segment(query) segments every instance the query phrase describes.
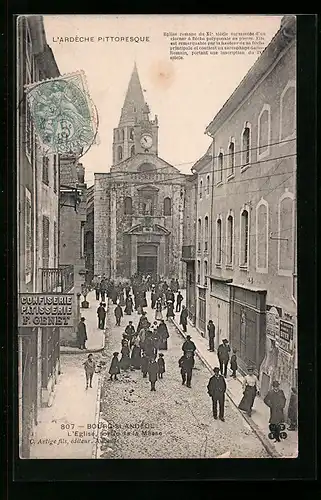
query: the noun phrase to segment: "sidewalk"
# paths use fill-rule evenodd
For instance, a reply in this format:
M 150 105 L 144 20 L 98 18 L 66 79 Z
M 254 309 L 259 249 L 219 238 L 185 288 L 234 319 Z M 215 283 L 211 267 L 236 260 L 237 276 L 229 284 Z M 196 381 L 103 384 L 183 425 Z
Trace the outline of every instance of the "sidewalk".
M 248 417 L 244 412 L 240 412 L 259 438 L 264 446 L 273 458 L 296 458 L 298 455 L 298 432 L 287 431 L 288 437 L 277 444 L 268 438 L 269 429 L 269 409 L 260 397 L 256 397 L 252 413 L 252 417 Z M 173 323 L 185 339 L 187 334 L 191 335 L 192 339 L 196 346 L 198 356 L 212 373 L 215 366 L 219 366 L 219 364 L 216 352 L 212 352 L 208 351 L 208 340 L 202 337 L 196 328 L 190 323 L 188 324 L 187 333 L 184 333 L 180 325 L 178 325 L 179 319 L 179 313 L 177 313 Z M 242 377 L 238 376 L 238 379 L 227 376 L 227 395 L 237 408 L 243 396 L 242 387 Z
M 86 322 L 87 335 L 88 339 L 86 343 L 86 353 L 92 353 L 101 351 L 104 347 L 105 343 L 105 330 L 98 329 L 97 309 L 100 302 L 96 300 L 95 291 L 90 291 L 87 297 L 87 301 L 89 302 L 89 308 L 85 309 L 81 308 L 81 316 L 86 318 Z M 81 352 L 78 347 L 61 346 L 59 351 L 63 354 L 72 354 L 76 353 L 78 354 Z M 106 308 L 108 312 L 108 304 L 106 301 Z
M 77 356 L 61 356 L 61 372 L 55 390 L 53 406 L 40 409 L 38 424 L 35 428 L 35 434 L 31 443 L 31 449 L 30 458 L 37 459 L 88 459 L 95 458 L 96 448 L 96 430 L 94 436 L 87 433 L 94 431 L 88 429 L 88 425 L 97 424 L 101 381 L 101 374 L 94 374 L 92 388 L 85 390 L 85 376 L 83 364 L 87 357 L 87 353 L 79 354 L 79 350 Z

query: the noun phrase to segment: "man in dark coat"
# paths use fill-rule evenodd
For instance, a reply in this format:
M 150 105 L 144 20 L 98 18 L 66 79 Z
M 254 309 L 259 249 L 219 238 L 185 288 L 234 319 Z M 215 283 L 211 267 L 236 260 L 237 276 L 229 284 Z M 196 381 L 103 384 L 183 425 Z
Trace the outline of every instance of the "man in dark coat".
M 83 317 L 81 317 L 81 319 L 78 325 L 77 334 L 77 338 L 79 349 L 84 350 L 82 349 L 86 349 L 85 342 L 86 344 L 87 338 L 86 327 L 85 322 L 85 318 Z
M 154 309 L 156 304 L 157 298 L 157 294 L 155 290 L 155 288 L 153 288 L 151 292 L 151 308 Z
M 149 362 L 148 367 L 149 380 L 151 384 L 151 391 L 156 391 L 155 386 L 157 380 L 158 374 L 158 365 L 155 359 L 156 358 L 151 358 Z
M 196 347 L 194 343 L 191 339 L 191 336 L 187 334 L 186 339 L 182 346 L 182 349 L 184 353 L 191 352 L 193 360 L 193 368 L 194 366 L 195 357 L 194 359 L 196 348 Z
M 97 309 L 98 323 L 98 328 L 100 329 L 104 329 L 105 326 L 106 312 L 105 308 L 102 301 Z
M 102 280 L 100 284 L 100 290 L 101 302 L 104 302 L 105 300 L 106 289 L 106 285 L 104 280 Z
M 182 384 L 183 386 L 186 382 L 186 387 L 191 388 L 192 372 L 194 364 L 193 361 L 193 357 L 191 353 L 192 352 L 187 351 L 179 360 L 179 366 L 181 369 Z
M 217 353 L 220 366 L 220 370 L 222 375 L 227 376 L 227 370 L 229 359 L 230 347 L 227 340 L 225 338 L 220 345 L 219 345 Z
M 215 326 L 212 320 L 209 320 L 207 327 L 209 340 L 209 349 L 207 349 L 211 352 L 214 352 L 214 348 L 215 330 Z
M 161 320 L 161 321 L 157 328 L 158 346 L 159 350 L 167 350 L 168 346 L 167 342 L 169 337 L 169 334 L 167 326 L 164 320 Z
M 143 378 L 146 378 L 147 376 L 148 370 L 149 358 L 145 355 L 144 351 L 141 356 L 141 368 L 143 376 Z
M 130 323 L 126 326 L 125 331 L 125 333 L 131 345 L 132 341 L 132 340 L 135 334 L 135 328 L 131 321 L 128 322 Z
M 207 386 L 207 390 L 209 395 L 212 399 L 213 411 L 213 415 L 214 419 L 217 419 L 217 403 L 219 406 L 219 419 L 224 422 L 224 407 L 226 387 L 226 383 L 224 377 L 220 374 L 220 370 L 217 366 L 214 369 L 214 375 L 211 377 Z
M 168 289 L 165 294 L 166 296 L 166 301 L 169 302 L 171 301 L 174 305 L 174 303 L 175 297 L 173 291 L 170 289 Z
M 182 309 L 180 317 L 180 325 L 182 325 L 183 331 L 186 332 L 187 330 L 187 324 L 188 312 L 185 306 L 182 306 Z
M 100 294 L 100 284 L 98 280 L 95 283 L 94 288 L 95 290 L 96 300 L 99 300 Z
M 120 322 L 122 317 L 123 317 L 123 311 L 120 305 L 118 303 L 115 309 L 114 308 L 114 313 L 116 320 L 116 326 L 120 326 Z
M 140 318 L 139 321 L 137 328 L 138 333 L 142 328 L 149 328 L 150 324 L 150 323 L 147 318 L 146 313 L 147 312 L 143 312 L 143 313 Z
M 176 312 L 180 312 L 181 310 L 181 304 L 183 300 L 183 296 L 179 290 L 176 298 Z
M 279 381 L 272 381 L 272 388 L 267 394 L 264 399 L 264 403 L 270 408 L 270 416 L 269 423 L 274 425 L 278 425 L 284 423 L 285 419 L 284 414 L 284 408 L 286 403 L 286 399 L 283 391 L 279 387 Z

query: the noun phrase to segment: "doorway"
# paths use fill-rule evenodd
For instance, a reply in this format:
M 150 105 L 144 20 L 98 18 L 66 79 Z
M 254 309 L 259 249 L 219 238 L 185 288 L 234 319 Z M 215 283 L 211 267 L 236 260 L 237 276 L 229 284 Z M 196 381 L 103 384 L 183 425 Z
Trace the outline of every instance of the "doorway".
M 157 272 L 157 256 L 138 256 L 137 259 L 137 270 L 138 274 L 143 275 L 149 275 L 156 276 Z

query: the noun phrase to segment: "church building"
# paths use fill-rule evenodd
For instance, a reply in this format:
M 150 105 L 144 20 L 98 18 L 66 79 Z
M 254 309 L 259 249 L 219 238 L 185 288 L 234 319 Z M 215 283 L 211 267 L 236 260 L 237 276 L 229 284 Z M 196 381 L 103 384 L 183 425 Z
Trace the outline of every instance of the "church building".
M 177 277 L 182 287 L 185 283 L 185 263 L 181 261 L 181 252 L 183 241 L 183 217 L 185 197 L 185 185 L 187 176 L 158 156 L 158 135 L 159 129 L 158 118 L 151 119 L 149 106 L 145 101 L 137 69 L 135 64 L 121 111 L 118 125 L 113 132 L 113 163 L 108 173 L 95 173 L 94 189 L 94 273 L 100 275 L 104 274 L 113 279 L 128 278 L 137 273 L 156 275 L 169 279 Z

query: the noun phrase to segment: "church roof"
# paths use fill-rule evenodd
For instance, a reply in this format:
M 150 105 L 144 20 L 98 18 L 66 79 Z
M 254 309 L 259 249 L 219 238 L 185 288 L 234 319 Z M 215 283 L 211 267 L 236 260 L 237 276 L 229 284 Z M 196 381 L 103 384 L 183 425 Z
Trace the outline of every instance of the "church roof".
M 119 123 L 119 127 L 127 125 L 134 125 L 136 121 L 141 121 L 143 117 L 143 111 L 146 105 L 137 69 L 136 63 L 135 63 L 128 87 L 123 106 L 121 111 L 121 115 Z

